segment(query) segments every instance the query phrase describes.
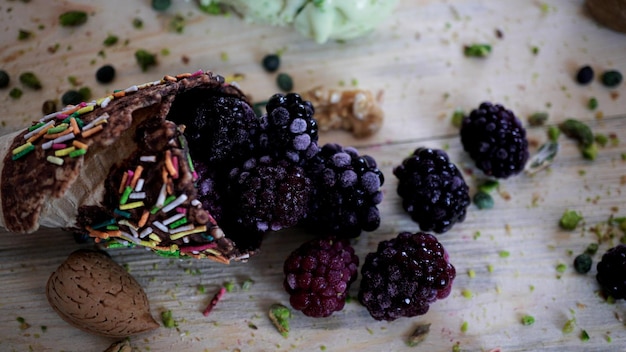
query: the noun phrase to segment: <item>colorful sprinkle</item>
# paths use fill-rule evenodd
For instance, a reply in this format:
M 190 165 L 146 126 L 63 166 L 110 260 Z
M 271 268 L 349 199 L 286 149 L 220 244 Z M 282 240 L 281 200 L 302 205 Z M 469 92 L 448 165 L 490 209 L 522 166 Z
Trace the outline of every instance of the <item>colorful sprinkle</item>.
M 120 198 L 120 199 L 119 203 L 122 205 L 126 204 L 128 201 L 129 197 L 132 192 L 133 189 L 129 186 L 126 186 Z
M 135 192 L 141 192 L 143 189 L 144 184 L 145 180 L 146 179 L 141 178 L 139 180 L 138 178 L 135 188 Z
M 149 235 L 153 233 L 153 231 L 151 227 L 147 227 L 140 232 L 139 236 L 140 238 L 144 238 Z
M 129 212 L 123 211 L 119 209 L 114 209 L 114 214 L 125 218 L 128 219 L 131 217 L 131 213 Z M 121 225 L 121 220 L 120 223 Z
M 142 201 L 136 201 L 138 202 L 133 202 L 120 205 L 119 208 L 121 210 L 128 210 L 138 208 L 144 206 L 144 202 Z
M 47 156 L 46 160 L 51 163 L 59 166 L 63 165 L 64 161 L 62 158 L 56 157 L 52 155 L 48 155 L 50 156 Z
M 89 128 L 86 132 L 84 128 L 82 132 L 81 133 L 82 137 L 87 138 L 103 130 L 103 126 L 102 125 L 98 125 L 93 128 Z
M 156 162 L 156 156 L 152 155 L 148 156 L 142 156 L 140 157 L 140 161 L 145 162 Z
M 17 153 L 12 155 L 12 160 L 16 160 L 26 155 L 34 150 L 35 150 L 35 146 L 31 144 L 31 145 L 25 147 L 24 149 Z
M 14 155 L 18 154 L 26 149 L 31 147 L 32 145 L 33 147 L 32 143 L 28 142 L 12 150 L 12 154 Z
M 170 235 L 170 239 L 172 240 L 176 240 L 189 235 L 192 234 L 198 233 L 205 232 L 207 228 L 204 224 L 203 226 L 199 226 L 191 230 L 187 231 L 179 232 L 175 234 Z
M 88 145 L 79 141 L 75 140 L 72 143 L 72 145 L 76 147 L 78 149 L 83 149 L 87 150 L 88 149 Z
M 69 155 L 71 158 L 75 158 L 86 154 L 87 151 L 84 149 L 77 149 L 69 153 Z M 71 147 L 74 148 L 76 147 Z
M 168 228 L 160 222 L 158 221 L 154 221 L 152 224 L 156 227 L 163 232 L 168 233 Z
M 76 150 L 76 148 L 72 146 L 64 149 L 56 150 L 55 152 L 55 156 L 59 157 L 66 156 L 75 150 Z
M 172 210 L 185 202 L 188 198 L 187 194 L 182 194 L 179 196 L 174 200 L 170 203 L 164 206 L 162 209 L 163 212 L 166 213 Z

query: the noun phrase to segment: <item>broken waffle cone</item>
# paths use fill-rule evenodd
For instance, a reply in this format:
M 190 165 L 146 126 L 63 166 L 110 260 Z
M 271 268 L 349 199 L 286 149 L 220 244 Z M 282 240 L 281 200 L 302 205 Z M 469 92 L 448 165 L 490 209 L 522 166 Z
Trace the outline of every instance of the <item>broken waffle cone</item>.
M 88 234 L 106 246 L 144 246 L 164 256 L 205 258 L 224 263 L 234 260 L 244 260 L 256 252 L 258 246 L 247 244 L 240 246 L 226 236 L 209 211 L 201 206 L 194 183 L 198 179 L 183 131 L 185 126 L 177 126 L 170 118 L 170 108 L 177 97 L 191 92 L 201 99 L 206 96 L 228 96 L 248 101 L 241 91 L 210 72 L 199 72 L 165 77 L 161 80 L 127 88 L 95 101 L 67 107 L 63 110 L 43 117 L 27 129 L 0 138 L 0 149 L 5 155 L 2 166 L 0 187 L 1 205 L 0 225 L 14 233 L 32 233 L 40 227 L 61 228 Z

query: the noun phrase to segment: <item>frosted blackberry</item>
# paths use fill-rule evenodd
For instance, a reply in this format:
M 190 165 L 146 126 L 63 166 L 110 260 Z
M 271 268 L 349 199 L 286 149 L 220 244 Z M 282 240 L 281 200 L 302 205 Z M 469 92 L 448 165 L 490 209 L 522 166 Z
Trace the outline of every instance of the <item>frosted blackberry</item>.
M 401 317 L 411 317 L 425 314 L 429 309 L 430 304 L 449 295 L 456 272 L 454 266 L 448 262 L 448 256 L 444 248 L 433 235 L 421 232 L 416 233 L 402 232 L 394 239 L 380 242 L 376 252 L 367 254 L 361 272 L 362 277 L 358 296 L 359 300 L 368 310 L 372 317 L 378 320 L 384 320 L 391 321 Z
M 238 97 L 222 96 L 203 96 L 196 92 L 176 98 L 168 118 L 178 124 L 182 124 L 186 126 L 184 133 L 189 143 L 194 158 L 208 162 L 211 166 L 237 163 L 249 158 L 256 149 L 260 123 L 251 106 L 244 100 Z
M 597 272 L 596 279 L 606 294 L 616 299 L 626 299 L 626 245 L 620 244 L 610 249 L 603 255 L 601 260 L 597 265 Z
M 526 132 L 521 122 L 512 112 L 501 105 L 484 102 L 476 109 L 472 110 L 470 114 L 463 119 L 460 133 L 463 146 L 475 163 L 478 169 L 482 170 L 486 175 L 498 178 L 507 178 L 522 171 L 529 156 Z
M 228 193 L 234 203 L 232 212 L 237 214 L 237 222 L 241 223 L 246 228 L 262 232 L 271 230 L 275 231 L 295 225 L 306 215 L 309 198 L 311 191 L 311 181 L 304 173 L 303 169 L 287 160 L 272 158 L 268 156 L 257 158 L 251 158 L 244 162 L 242 166 L 232 169 L 229 176 L 230 180 Z
M 317 153 L 319 149 L 317 144 L 318 138 L 318 128 L 317 123 L 313 116 L 315 111 L 310 101 L 303 101 L 299 95 L 295 93 L 290 93 L 286 95 L 275 94 L 268 101 L 266 108 L 267 114 L 261 117 L 261 125 L 263 129 L 259 139 L 261 147 L 268 152 L 275 156 L 285 157 L 290 160 L 296 163 L 302 164 L 305 160 L 309 159 Z
M 398 166 L 393 171 L 395 176 L 399 179 L 397 192 L 403 201 L 403 207 L 419 225 L 422 231 L 433 231 L 437 233 L 442 233 L 447 231 L 456 223 L 464 220 L 467 208 L 470 204 L 469 189 L 457 167 L 450 161 L 448 155 L 442 150 L 426 148 L 418 148 Z
M 305 315 L 313 317 L 325 317 L 330 315 L 334 312 L 343 309 L 350 284 L 356 279 L 359 261 L 348 241 L 344 239 L 320 238 L 305 243 L 293 252 L 284 263 L 284 288 L 290 296 L 290 303 L 293 308 L 302 311 Z
M 320 151 L 307 165 L 307 170 L 314 183 L 312 198 L 310 204 L 307 222 L 310 226 L 343 238 L 351 238 L 359 236 L 362 231 L 374 231 L 380 224 L 380 215 L 377 206 L 382 200 L 382 193 L 380 189 L 384 182 L 383 174 L 377 167 L 376 161 L 368 155 L 359 155 L 356 149 L 335 144 L 325 144 Z

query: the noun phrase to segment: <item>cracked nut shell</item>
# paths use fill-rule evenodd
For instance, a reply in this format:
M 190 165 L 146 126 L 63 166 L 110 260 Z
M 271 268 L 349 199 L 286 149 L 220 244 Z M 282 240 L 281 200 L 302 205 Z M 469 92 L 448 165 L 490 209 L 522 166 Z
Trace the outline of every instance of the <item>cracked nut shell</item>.
M 79 250 L 72 253 L 51 275 L 47 283 L 46 294 L 48 301 L 54 310 L 69 324 L 84 331 L 97 335 L 114 338 L 122 338 L 156 329 L 160 326 L 151 314 L 147 297 L 143 289 L 135 279 L 121 266 L 114 261 L 106 254 L 102 252 L 86 250 Z

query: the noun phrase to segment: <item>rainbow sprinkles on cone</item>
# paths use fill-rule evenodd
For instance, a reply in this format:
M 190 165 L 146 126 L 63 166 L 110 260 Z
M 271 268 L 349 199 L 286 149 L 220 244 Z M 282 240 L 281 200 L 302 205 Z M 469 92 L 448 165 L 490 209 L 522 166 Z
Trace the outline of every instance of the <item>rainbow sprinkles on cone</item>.
M 2 215 L 0 225 L 14 233 L 32 233 L 40 227 L 63 228 L 86 233 L 107 246 L 144 246 L 162 255 L 205 258 L 224 263 L 234 260 L 244 260 L 254 253 L 254 249 L 242 249 L 226 236 L 212 216 L 197 198 L 197 191 L 194 184 L 198 179 L 184 134 L 184 126 L 178 126 L 168 118 L 172 104 L 178 95 L 193 91 L 200 94 L 234 97 L 247 101 L 245 95 L 237 88 L 225 82 L 223 77 L 209 72 L 197 72 L 165 77 L 160 80 L 130 87 L 98 100 L 68 107 L 58 112 L 44 116 L 27 129 L 2 137 L 0 142 L 5 154 L 0 189 Z

